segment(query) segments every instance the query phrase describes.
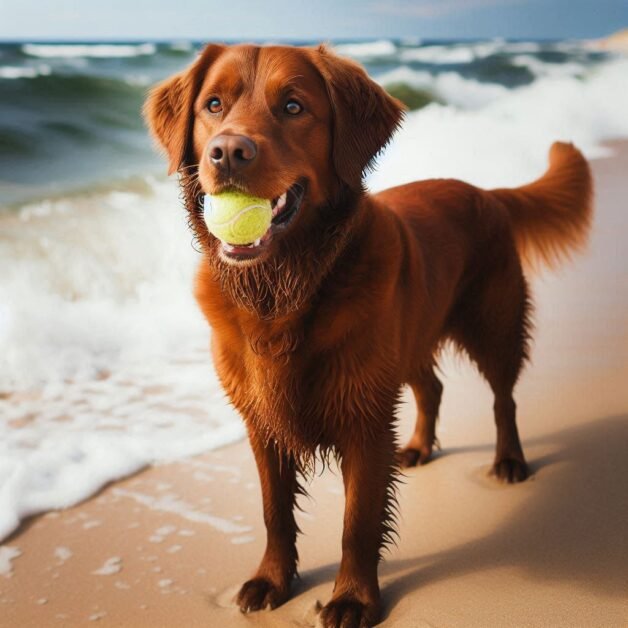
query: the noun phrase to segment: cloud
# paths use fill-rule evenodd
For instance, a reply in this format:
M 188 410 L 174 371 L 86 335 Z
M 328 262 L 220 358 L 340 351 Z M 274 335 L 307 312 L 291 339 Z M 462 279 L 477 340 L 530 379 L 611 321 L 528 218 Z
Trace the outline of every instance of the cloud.
M 527 0 L 410 0 L 395 0 L 387 1 L 386 0 L 370 4 L 369 10 L 374 13 L 392 15 L 401 17 L 436 18 L 455 13 L 467 12 L 483 8 L 521 4 Z

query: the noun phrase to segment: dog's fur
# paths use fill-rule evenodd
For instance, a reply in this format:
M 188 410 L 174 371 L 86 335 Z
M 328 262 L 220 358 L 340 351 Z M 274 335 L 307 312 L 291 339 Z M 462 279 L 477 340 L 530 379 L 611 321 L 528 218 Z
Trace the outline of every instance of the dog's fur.
M 170 170 L 179 172 L 191 226 L 204 253 L 195 286 L 198 301 L 212 329 L 212 350 L 217 372 L 233 404 L 244 417 L 261 479 L 268 548 L 256 573 L 241 589 L 237 601 L 244 612 L 286 602 L 297 566 L 295 496 L 300 493 L 299 475 L 309 470 L 316 456 L 333 454 L 340 460 L 346 492 L 342 557 L 332 600 L 321 610 L 321 621 L 327 627 L 372 625 L 378 621 L 381 606 L 376 569 L 381 551 L 394 532 L 395 482 L 399 467 L 427 462 L 432 452 L 442 385 L 434 371 L 438 351 L 447 339 L 469 354 L 494 391 L 497 444 L 493 473 L 509 483 L 523 480 L 529 475 L 517 430 L 512 392 L 528 350 L 531 304 L 521 262 L 559 261 L 584 243 L 591 218 L 592 185 L 589 168 L 579 151 L 570 144 L 553 144 L 548 172 L 537 181 L 521 188 L 486 191 L 456 180 L 429 180 L 396 187 L 372 196 L 364 191 L 361 178 L 402 120 L 403 106 L 369 78 L 358 65 L 336 56 L 324 47 L 308 48 L 209 45 L 190 68 L 152 89 L 144 109 L 148 124 L 170 159 Z M 294 221 L 254 261 L 234 262 L 225 258 L 217 239 L 208 233 L 201 211 L 200 195 L 237 187 L 259 197 L 274 198 L 299 179 L 307 180 L 307 195 Z M 225 175 L 211 165 L 207 143 L 219 133 L 247 135 L 257 143 L 258 157 L 241 172 Z M 400 388 L 408 383 L 416 396 L 419 414 L 414 435 L 404 449 L 396 452 L 394 423 Z M 298 98 L 305 110 L 298 116 L 285 116 L 282 106 L 288 96 Z M 207 112 L 207 100 L 218 93 L 224 108 L 218 115 Z

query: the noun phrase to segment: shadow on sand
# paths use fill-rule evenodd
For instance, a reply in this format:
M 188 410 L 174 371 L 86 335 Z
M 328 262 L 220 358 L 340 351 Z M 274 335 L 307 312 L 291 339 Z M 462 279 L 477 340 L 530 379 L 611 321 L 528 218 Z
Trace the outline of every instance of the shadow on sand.
M 385 580 L 382 593 L 386 617 L 402 597 L 419 587 L 446 579 L 491 568 L 507 566 L 520 568 L 539 581 L 558 580 L 577 584 L 594 592 L 614 596 L 625 596 L 628 586 L 628 416 L 615 416 L 597 420 L 541 438 L 526 441 L 528 445 L 551 445 L 555 453 L 530 461 L 533 471 L 553 466 L 552 473 L 535 478 L 533 494 L 515 512 L 503 521 L 491 534 L 437 553 L 403 560 L 383 561 L 380 574 Z M 295 594 L 300 594 L 311 587 L 334 579 L 337 563 L 304 572 Z

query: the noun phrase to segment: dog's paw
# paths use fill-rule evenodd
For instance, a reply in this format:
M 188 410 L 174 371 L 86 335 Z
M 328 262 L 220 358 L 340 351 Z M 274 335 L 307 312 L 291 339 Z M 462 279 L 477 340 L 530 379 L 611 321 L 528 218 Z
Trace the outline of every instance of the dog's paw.
M 529 477 L 529 470 L 527 464 L 523 461 L 512 458 L 505 458 L 494 463 L 491 471 L 491 475 L 495 476 L 498 480 L 512 484 L 524 481 Z
M 254 578 L 244 583 L 236 597 L 236 602 L 241 612 L 246 613 L 261 610 L 266 608 L 275 609 L 286 601 L 289 596 L 289 591 L 287 587 L 278 587 L 269 580 L 265 578 Z
M 408 446 L 398 451 L 397 455 L 398 457 L 399 463 L 402 468 L 409 468 L 425 464 L 431 459 L 431 450 L 426 448 L 416 449 Z
M 324 628 L 369 628 L 377 623 L 379 619 L 379 609 L 377 605 L 367 605 L 360 602 L 355 598 L 347 596 L 330 601 L 321 611 L 320 616 L 320 625 Z

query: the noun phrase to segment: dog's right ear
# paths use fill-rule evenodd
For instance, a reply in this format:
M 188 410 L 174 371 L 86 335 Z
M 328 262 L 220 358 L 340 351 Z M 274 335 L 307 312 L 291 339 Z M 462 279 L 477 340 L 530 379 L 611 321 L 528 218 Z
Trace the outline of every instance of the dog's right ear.
M 196 61 L 186 70 L 169 78 L 151 89 L 143 108 L 143 114 L 150 132 L 165 151 L 169 159 L 168 174 L 172 174 L 185 163 L 188 152 L 193 124 L 193 105 L 209 67 L 223 51 L 225 47 L 221 45 L 209 44 L 203 51 Z

